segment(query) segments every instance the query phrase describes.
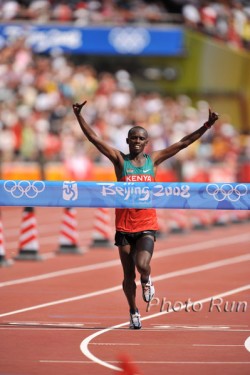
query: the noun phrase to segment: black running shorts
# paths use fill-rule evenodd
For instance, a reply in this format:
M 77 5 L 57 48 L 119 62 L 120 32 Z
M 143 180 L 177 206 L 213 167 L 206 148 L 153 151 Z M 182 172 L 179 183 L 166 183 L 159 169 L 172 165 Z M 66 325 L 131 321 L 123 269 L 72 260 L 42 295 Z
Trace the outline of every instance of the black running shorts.
M 153 236 L 155 242 L 156 240 L 156 231 L 154 230 L 146 230 L 144 231 L 131 233 L 127 232 L 124 232 L 116 231 L 115 238 L 115 245 L 118 246 L 123 246 L 128 245 L 135 246 L 138 239 L 144 236 L 148 236 L 147 235 Z

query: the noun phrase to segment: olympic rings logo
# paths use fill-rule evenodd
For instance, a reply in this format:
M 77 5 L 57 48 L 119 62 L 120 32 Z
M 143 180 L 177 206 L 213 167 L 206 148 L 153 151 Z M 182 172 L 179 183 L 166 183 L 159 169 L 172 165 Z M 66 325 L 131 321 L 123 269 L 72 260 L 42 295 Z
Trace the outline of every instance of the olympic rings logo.
M 20 198 L 24 195 L 28 198 L 33 198 L 37 197 L 37 195 L 45 190 L 45 183 L 42 181 L 33 181 L 35 182 L 27 181 L 23 180 L 18 182 L 11 180 L 9 180 L 4 182 L 4 189 L 11 194 L 14 198 Z
M 150 41 L 150 36 L 149 32 L 145 29 L 141 27 L 136 28 L 134 27 L 114 27 L 109 34 L 109 43 L 113 46 L 115 50 L 122 54 L 129 53 L 133 54 L 137 54 L 144 50 Z
M 222 201 L 226 199 L 227 199 L 232 202 L 234 202 L 238 201 L 241 197 L 246 195 L 248 191 L 246 185 L 244 184 L 237 184 L 236 186 L 232 186 L 232 185 L 227 183 L 220 186 L 216 184 L 211 184 L 207 185 L 206 190 L 209 195 L 213 196 L 216 201 Z

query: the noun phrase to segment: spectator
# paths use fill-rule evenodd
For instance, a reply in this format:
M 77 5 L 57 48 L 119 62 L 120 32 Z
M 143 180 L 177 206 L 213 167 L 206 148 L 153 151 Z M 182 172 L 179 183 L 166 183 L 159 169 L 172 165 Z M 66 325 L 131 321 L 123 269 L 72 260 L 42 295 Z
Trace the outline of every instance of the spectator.
M 80 100 L 83 95 L 88 98 L 88 105 L 85 112 L 86 119 L 98 134 L 102 134 L 106 142 L 120 149 L 120 141 L 127 132 L 128 128 L 136 124 L 143 126 L 150 133 L 152 140 L 151 146 L 152 150 L 163 148 L 189 133 L 201 123 L 207 115 L 208 103 L 203 101 L 199 102 L 194 105 L 188 96 L 182 95 L 176 98 L 161 95 L 157 92 L 145 93 L 137 93 L 129 73 L 125 70 L 119 70 L 114 74 L 107 72 L 98 72 L 89 65 L 76 65 L 57 50 L 47 56 L 34 55 L 23 39 L 2 48 L 0 68 L 0 126 L 1 138 L 0 147 L 3 161 L 39 161 L 42 154 L 45 161 L 56 161 L 64 164 L 73 176 L 84 178 L 83 170 L 79 167 L 82 163 L 89 171 L 89 166 L 95 163 L 107 163 L 107 159 L 102 157 L 86 141 L 79 154 L 79 141 L 82 137 L 73 125 L 74 121 L 71 109 L 72 102 Z M 235 159 L 239 150 L 234 141 L 237 137 L 237 132 L 233 134 L 230 121 L 220 127 L 220 120 L 215 133 L 211 131 L 208 138 L 205 136 L 187 151 L 183 151 L 182 155 L 165 162 L 163 167 L 173 168 L 177 165 L 181 166 L 183 178 L 187 179 L 194 178 L 195 171 L 194 165 L 207 169 L 213 164 Z

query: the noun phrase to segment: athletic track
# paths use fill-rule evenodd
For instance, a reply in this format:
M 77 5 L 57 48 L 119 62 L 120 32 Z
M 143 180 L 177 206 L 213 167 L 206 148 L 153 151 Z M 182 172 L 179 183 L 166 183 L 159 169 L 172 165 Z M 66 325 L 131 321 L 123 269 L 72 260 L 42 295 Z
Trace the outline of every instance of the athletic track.
M 35 213 L 37 221 L 39 252 L 45 258 L 41 261 L 16 260 L 10 267 L 0 267 L 0 289 L 1 297 L 0 320 L 0 375 L 80 375 L 137 374 L 146 375 L 211 374 L 242 375 L 250 374 L 250 285 L 249 281 L 250 239 L 250 221 L 218 227 L 213 226 L 206 230 L 191 230 L 183 234 L 169 234 L 157 240 L 152 266 L 152 273 L 159 305 L 150 307 L 148 312 L 142 299 L 140 285 L 138 285 L 138 304 L 142 317 L 143 328 L 138 331 L 128 330 L 128 307 L 121 288 L 122 272 L 116 248 L 91 248 L 92 232 L 95 209 L 77 209 L 77 229 L 80 246 L 86 250 L 83 254 L 57 254 L 58 239 L 63 212 L 61 208 L 36 208 Z M 22 208 L 7 207 L 1 209 L 4 239 L 7 259 L 13 259 L 17 255 L 22 212 Z M 168 308 L 161 312 L 160 303 L 169 301 Z M 125 361 L 131 362 L 126 371 L 120 372 Z M 189 308 L 185 303 L 188 299 L 190 303 Z

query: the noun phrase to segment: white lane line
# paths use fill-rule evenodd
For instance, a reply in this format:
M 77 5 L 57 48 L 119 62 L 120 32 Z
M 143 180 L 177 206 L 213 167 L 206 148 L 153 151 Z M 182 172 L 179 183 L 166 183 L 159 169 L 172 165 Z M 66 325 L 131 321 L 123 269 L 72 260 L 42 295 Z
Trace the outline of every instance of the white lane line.
M 38 237 L 39 243 L 41 246 L 50 244 L 51 246 L 51 241 L 54 245 L 56 239 L 58 237 L 57 235 L 53 235 L 49 236 L 47 234 L 45 238 L 45 236 L 41 236 L 39 232 Z M 81 242 L 81 245 L 88 244 L 91 240 L 90 235 L 89 237 L 90 230 L 85 230 L 87 231 L 81 231 L 79 234 L 79 242 Z M 8 249 L 11 250 L 13 250 L 17 248 L 17 245 L 19 240 L 18 239 L 15 241 L 6 241 Z
M 4 326 L 0 326 L 0 331 L 7 330 L 11 331 L 12 333 L 18 331 L 42 331 L 52 331 L 59 332 L 67 331 L 65 332 L 72 331 L 88 331 L 93 332 L 93 328 L 89 327 L 80 328 L 74 327 L 69 327 L 65 328 L 59 327 L 49 327 L 43 326 L 39 327 L 33 326 L 34 327 L 20 326 L 16 326 L 10 327 Z M 96 330 L 96 326 L 94 329 Z
M 136 343 L 90 343 L 90 345 L 103 346 L 139 346 L 142 344 Z
M 211 248 L 218 247 L 219 245 L 223 245 L 239 243 L 246 242 L 250 241 L 250 237 L 249 233 L 244 235 L 238 235 L 220 239 L 205 241 L 194 244 L 187 245 L 171 248 L 154 252 L 154 259 L 158 259 L 164 257 L 192 252 L 202 251 Z M 114 260 L 112 261 L 99 263 L 86 266 L 72 268 L 64 270 L 52 272 L 36 276 L 18 279 L 2 282 L 0 283 L 0 287 L 4 287 L 48 279 L 56 277 L 65 276 L 95 270 L 102 269 L 115 266 L 120 265 L 120 260 Z
M 250 259 L 250 254 L 246 254 L 240 256 L 226 259 L 215 262 L 212 262 L 198 266 L 175 271 L 154 277 L 154 281 L 157 281 L 176 277 L 195 273 L 203 271 L 221 267 L 233 264 L 244 262 Z M 25 312 L 35 310 L 52 306 L 65 303 L 77 301 L 110 293 L 115 292 L 121 289 L 121 284 L 113 287 L 108 288 L 85 294 L 77 296 L 50 302 L 25 308 L 4 313 L 0 314 L 0 317 L 3 317 Z M 137 285 L 141 284 L 137 280 Z
M 129 325 L 129 322 L 125 322 L 102 330 L 94 333 L 83 340 L 80 345 L 80 349 L 84 355 L 86 357 L 96 363 L 100 365 L 111 369 L 117 371 L 122 371 L 121 367 L 114 366 L 108 362 L 102 360 L 97 357 L 91 353 L 88 347 L 91 341 L 95 338 L 106 333 L 118 328 L 124 327 Z M 221 293 L 217 295 L 213 295 L 203 299 L 195 301 L 196 304 L 201 303 L 201 304 L 205 303 L 210 302 L 212 298 L 221 298 L 243 292 L 244 291 L 250 289 L 250 284 L 238 288 Z M 168 311 L 164 311 L 157 313 L 141 318 L 142 321 L 147 320 L 161 316 L 167 314 L 174 312 L 174 310 L 170 309 Z M 209 363 L 220 364 L 223 362 L 206 362 Z M 186 309 L 184 305 L 180 310 Z M 195 362 L 186 362 L 189 363 L 197 363 Z M 177 362 L 172 362 L 175 363 Z M 199 363 L 201 362 L 196 362 Z
M 163 327 L 171 329 L 189 329 L 187 330 L 193 329 L 197 330 L 198 329 L 230 329 L 233 327 L 241 328 L 248 327 L 248 325 L 220 325 L 212 324 L 214 325 L 201 325 L 195 324 L 189 325 L 191 324 L 174 324 L 164 325 L 164 326 L 161 324 L 154 324 L 154 327 Z
M 16 330 L 31 331 L 61 331 L 82 331 L 83 327 L 78 327 L 80 328 L 74 327 L 69 327 L 65 328 L 59 327 L 49 327 L 43 326 L 39 327 L 35 326 L 7 326 L 0 325 L 0 330 L 9 330 L 12 332 L 16 329 Z M 142 334 L 150 331 L 151 332 L 162 332 L 162 329 L 153 329 L 143 328 L 143 332 L 142 330 L 140 334 Z M 223 332 L 247 332 L 247 334 L 250 330 L 239 330 L 231 329 Z M 84 331 L 88 331 L 92 332 L 98 328 L 96 327 L 86 327 L 85 325 L 84 330 Z M 181 330 L 177 332 L 186 332 L 185 330 Z M 99 345 L 94 343 L 90 343 L 90 345 Z M 218 332 L 220 331 L 213 330 L 213 332 Z M 201 330 L 197 329 L 196 332 L 200 331 Z M 137 344 L 132 344 L 135 345 Z M 240 345 L 243 346 L 245 345 Z
M 57 228 L 59 229 L 61 225 L 62 218 L 64 214 L 62 207 L 61 212 L 54 213 L 50 210 L 49 214 L 49 218 L 45 216 L 42 212 L 38 213 L 36 211 L 36 218 L 38 225 L 39 229 L 39 233 L 46 233 L 50 230 Z M 20 220 L 13 222 L 13 214 L 15 217 L 18 213 L 11 213 L 7 218 L 7 214 L 2 212 L 2 220 L 5 228 L 5 232 L 7 236 L 11 236 L 17 234 L 17 228 L 20 224 L 21 227 L 22 216 L 23 208 L 20 211 Z M 86 227 L 86 223 L 89 224 L 89 228 L 91 231 L 91 225 L 90 220 L 94 217 L 94 213 L 92 214 L 86 212 L 85 215 L 79 215 L 77 212 L 76 218 L 80 220 L 80 226 L 84 228 Z M 53 223 L 53 228 L 52 226 Z
M 95 270 L 103 269 L 115 266 L 120 265 L 120 260 L 112 260 L 114 261 L 110 261 L 104 262 L 91 264 L 86 266 L 77 267 L 69 269 L 58 271 L 51 272 L 49 273 L 36 276 L 19 279 L 4 282 L 0 283 L 0 287 L 2 287 L 20 284 L 37 281 L 48 279 L 56 277 L 65 276 L 69 275 L 83 272 L 87 272 Z
M 250 234 L 246 232 L 246 234 L 235 235 L 230 237 L 221 238 L 217 238 L 213 240 L 204 241 L 204 242 L 193 243 L 189 245 L 186 245 L 171 249 L 162 250 L 161 252 L 155 252 L 154 254 L 154 258 L 160 258 L 165 256 L 181 254 L 190 252 L 194 252 L 204 250 L 206 250 L 210 248 L 218 248 L 218 246 L 231 245 L 244 242 L 250 242 Z
M 69 361 L 65 360 L 39 360 L 40 363 L 54 363 L 71 364 L 93 364 L 93 362 L 91 361 L 81 361 L 67 360 Z M 117 363 L 118 363 L 118 361 L 114 362 Z
M 76 328 L 74 327 L 80 328 L 85 327 L 85 324 L 83 323 L 78 323 L 66 322 L 62 323 L 54 322 L 41 322 L 35 321 L 29 322 L 23 321 L 25 322 L 11 322 L 7 323 L 8 325 L 13 326 L 26 326 L 37 327 L 42 326 L 55 328 L 59 327 L 60 328 Z M 97 323 L 95 324 L 99 324 L 101 323 Z
M 21 327 L 16 327 L 15 333 L 17 330 L 28 331 L 43 331 L 41 332 L 48 331 L 56 331 L 56 332 L 60 331 L 60 332 L 64 331 L 68 332 L 69 331 L 79 331 L 83 329 L 83 328 L 51 328 L 43 327 L 39 328 L 35 327 L 23 327 L 19 326 Z M 0 331 L 5 330 L 10 330 L 12 333 L 15 328 L 11 327 L 0 327 Z M 84 332 L 85 331 L 93 331 L 93 329 L 84 328 Z
M 220 330 L 222 329 L 216 329 L 212 328 L 211 331 L 214 332 L 246 332 L 250 332 L 250 329 L 227 329 Z M 173 331 L 173 329 L 170 330 L 163 326 L 160 326 L 162 327 L 155 329 L 151 329 L 145 328 L 144 327 L 143 332 L 147 331 L 158 332 L 162 332 L 163 329 L 170 332 L 171 331 Z M 191 330 L 185 329 L 178 329 L 178 332 L 186 332 Z M 205 331 L 202 329 L 198 328 L 196 329 L 192 329 L 196 332 L 201 331 Z M 206 329 L 207 332 L 210 330 Z
M 196 273 L 202 271 L 204 271 L 224 266 L 247 261 L 250 261 L 250 254 L 245 254 L 240 256 L 226 259 L 208 263 L 203 265 L 191 267 L 186 269 L 175 271 L 157 276 L 154 276 L 154 282 L 156 281 L 160 281 L 166 279 L 184 275 L 192 273 Z
M 231 344 L 223 344 L 219 345 L 215 344 L 194 344 L 191 346 L 198 347 L 242 347 L 245 345 Z
M 247 351 L 250 352 L 250 335 L 245 341 L 244 345 Z
M 134 364 L 178 364 L 176 365 L 188 364 L 192 365 L 196 364 L 201 365 L 199 364 L 216 365 L 235 364 L 239 365 L 250 364 L 250 362 L 228 362 L 230 361 L 224 362 L 220 362 L 210 361 L 212 362 L 206 361 L 178 361 L 179 362 L 173 361 L 133 361 Z M 76 364 L 95 364 L 91 361 L 87 361 L 61 360 L 39 360 L 40 363 L 55 363 Z M 109 361 L 109 363 L 117 364 L 121 363 L 118 361 Z
M 121 285 L 109 288 L 108 288 L 90 293 L 85 294 L 69 298 L 54 301 L 42 304 L 29 307 L 1 314 L 0 313 L 0 317 L 3 317 L 17 314 L 25 312 L 39 309 L 57 305 L 60 304 L 72 302 L 102 295 L 110 293 L 117 291 L 121 289 Z
M 214 330 L 218 331 L 225 330 L 223 331 L 228 330 L 230 329 L 231 332 L 231 327 L 229 326 L 225 326 L 207 325 L 206 326 L 200 325 L 188 325 L 178 326 L 162 325 L 158 324 L 154 326 L 154 327 L 158 329 L 175 330 L 179 330 L 186 331 L 195 330 L 196 332 L 200 330 L 203 331 L 209 331 Z

